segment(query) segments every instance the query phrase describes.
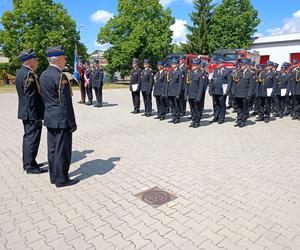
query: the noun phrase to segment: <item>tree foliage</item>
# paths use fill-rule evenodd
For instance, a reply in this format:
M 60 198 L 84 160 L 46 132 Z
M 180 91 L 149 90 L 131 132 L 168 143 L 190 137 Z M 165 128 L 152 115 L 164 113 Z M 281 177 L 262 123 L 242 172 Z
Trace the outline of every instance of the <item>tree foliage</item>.
M 153 65 L 172 51 L 171 40 L 172 42 L 172 33 L 170 27 L 175 21 L 171 14 L 171 10 L 168 8 L 164 10 L 158 0 L 118 0 L 118 14 L 109 20 L 105 26 L 100 31 L 98 35 L 98 42 L 102 44 L 108 43 L 112 46 L 104 52 L 104 56 L 107 60 L 109 64 L 107 69 L 111 72 L 120 71 L 122 76 L 129 74 L 132 58 L 139 58 L 141 61 L 146 58 L 150 58 Z
M 188 41 L 187 44 L 183 44 L 183 48 L 187 53 L 198 54 L 209 54 L 213 52 L 213 45 L 211 33 L 211 28 L 213 12 L 215 5 L 212 4 L 212 0 L 194 0 L 194 11 L 189 15 L 192 23 L 192 25 L 187 25 L 187 29 L 191 32 L 187 36 Z
M 257 31 L 256 28 L 259 24 L 260 20 L 258 17 L 258 11 L 254 9 L 253 5 L 251 4 L 250 0 L 223 0 L 223 2 L 215 8 L 214 14 L 212 18 L 211 34 L 212 34 L 213 49 L 228 48 L 248 48 L 252 43 L 251 36 Z
M 40 58 L 39 71 L 44 70 L 47 65 L 47 61 L 45 53 L 46 48 L 53 45 L 64 45 L 68 59 L 67 62 L 71 65 L 73 65 L 75 44 L 77 44 L 79 54 L 84 58 L 87 57 L 87 50 L 85 46 L 79 42 L 80 38 L 78 33 L 76 30 L 76 23 L 68 14 L 66 10 L 61 3 L 54 3 L 53 0 L 13 0 L 13 10 L 4 12 L 1 21 L 4 30 L 0 30 L 0 47 L 2 47 L 5 56 L 9 57 L 11 66 L 15 69 L 19 67 L 19 62 L 17 56 L 20 52 L 29 48 L 34 49 Z

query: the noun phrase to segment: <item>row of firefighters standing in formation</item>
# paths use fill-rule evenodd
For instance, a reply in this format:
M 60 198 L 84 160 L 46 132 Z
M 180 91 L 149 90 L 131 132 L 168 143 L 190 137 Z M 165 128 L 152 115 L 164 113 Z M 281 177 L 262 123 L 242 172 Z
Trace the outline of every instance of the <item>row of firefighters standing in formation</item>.
M 200 126 L 200 122 L 204 108 L 205 98 L 205 94 L 207 89 L 213 101 L 213 119 L 209 122 L 221 124 L 225 121 L 226 107 L 226 100 L 229 96 L 229 103 L 237 114 L 236 127 L 244 127 L 249 116 L 249 110 L 254 109 L 253 115 L 258 115 L 256 120 L 268 123 L 272 112 L 275 117 L 282 117 L 289 114 L 295 119 L 300 120 L 300 66 L 298 61 L 294 59 L 292 67 L 289 63 L 283 63 L 280 70 L 277 71 L 279 64 L 269 61 L 264 65 L 256 65 L 248 59 L 244 59 L 233 69 L 224 67 L 225 60 L 219 60 L 218 67 L 214 70 L 211 80 L 209 81 L 205 63 L 196 58 L 192 64 L 192 70 L 189 70 L 185 64 L 185 58 L 181 57 L 178 61 L 175 57 L 172 61 L 172 70 L 168 70 L 168 66 L 161 61 L 157 63 L 158 72 L 155 75 L 151 68 L 149 59 L 144 59 L 144 70 L 139 69 L 139 60 L 133 58 L 131 75 L 130 88 L 135 114 L 140 112 L 140 93 L 142 93 L 145 108 L 144 115 L 147 117 L 151 116 L 152 108 L 152 91 L 156 100 L 157 108 L 157 119 L 164 120 L 170 108 L 172 116 L 170 123 L 180 123 L 180 117 L 186 115 L 186 106 L 187 100 L 190 106 L 192 122 L 190 126 L 196 128 Z

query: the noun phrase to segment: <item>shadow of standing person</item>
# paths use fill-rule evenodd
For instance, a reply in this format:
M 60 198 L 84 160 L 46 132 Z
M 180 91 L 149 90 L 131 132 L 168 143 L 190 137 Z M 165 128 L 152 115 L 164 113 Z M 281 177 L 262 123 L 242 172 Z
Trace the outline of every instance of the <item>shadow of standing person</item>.
M 112 157 L 106 160 L 98 159 L 90 161 L 84 163 L 76 170 L 70 173 L 69 176 L 77 176 L 82 180 L 89 178 L 95 175 L 103 175 L 109 172 L 116 166 L 115 162 L 120 161 L 121 157 Z

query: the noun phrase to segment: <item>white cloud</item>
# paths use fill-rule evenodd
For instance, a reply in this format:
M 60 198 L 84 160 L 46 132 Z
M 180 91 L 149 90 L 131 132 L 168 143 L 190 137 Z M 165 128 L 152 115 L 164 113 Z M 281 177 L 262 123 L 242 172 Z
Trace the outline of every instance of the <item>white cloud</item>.
M 283 21 L 284 23 L 282 27 L 277 27 L 273 29 L 271 29 L 265 30 L 272 35 L 278 35 L 292 33 L 300 32 L 300 10 L 299 10 L 293 14 L 293 17 L 288 18 Z
M 96 46 L 97 48 L 98 49 L 102 51 L 105 51 L 106 50 L 110 47 L 112 46 L 108 43 L 101 44 L 96 41 L 94 43 L 95 48 Z
M 165 7 L 171 4 L 174 0 L 159 0 L 160 4 L 162 4 L 163 7 Z
M 91 21 L 98 23 L 106 23 L 109 19 L 113 17 L 113 13 L 111 13 L 105 10 L 98 10 L 90 16 Z
M 252 36 L 255 37 L 262 37 L 264 35 L 261 33 L 256 33 Z
M 185 3 L 192 4 L 194 1 L 195 0 L 185 0 Z
M 186 20 L 176 19 L 175 22 L 170 28 L 173 32 L 173 42 L 176 43 L 180 42 L 185 43 L 187 40 L 186 36 L 187 32 L 187 27 L 185 26 L 187 23 L 187 21 Z

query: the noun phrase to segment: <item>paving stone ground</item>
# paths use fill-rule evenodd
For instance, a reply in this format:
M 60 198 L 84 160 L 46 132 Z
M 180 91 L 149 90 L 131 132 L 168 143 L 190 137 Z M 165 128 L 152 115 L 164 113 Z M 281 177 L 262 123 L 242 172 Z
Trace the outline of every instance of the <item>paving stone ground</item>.
M 79 177 L 81 181 L 78 185 L 59 189 L 50 184 L 48 174 L 38 176 L 24 174 L 22 170 L 21 155 L 22 137 L 23 130 L 21 121 L 16 119 L 17 103 L 17 94 L 0 94 L 0 249 L 81 249 L 163 249 L 167 250 L 180 249 L 186 250 L 199 249 L 300 249 L 300 122 L 285 118 L 281 120 L 272 121 L 268 124 L 254 122 L 252 118 L 244 129 L 233 128 L 234 114 L 228 114 L 227 122 L 222 125 L 209 125 L 211 110 L 211 100 L 207 97 L 205 115 L 200 128 L 196 129 L 189 128 L 189 118 L 184 118 L 182 123 L 176 125 L 146 117 L 131 114 L 131 99 L 128 90 L 104 90 L 104 107 L 99 109 L 77 104 L 79 93 L 75 91 L 74 104 L 79 130 L 74 134 L 73 155 L 70 175 Z M 164 206 L 153 208 L 137 198 L 135 194 L 157 186 L 179 197 Z M 47 161 L 46 129 L 44 129 L 38 158 L 39 162 Z

